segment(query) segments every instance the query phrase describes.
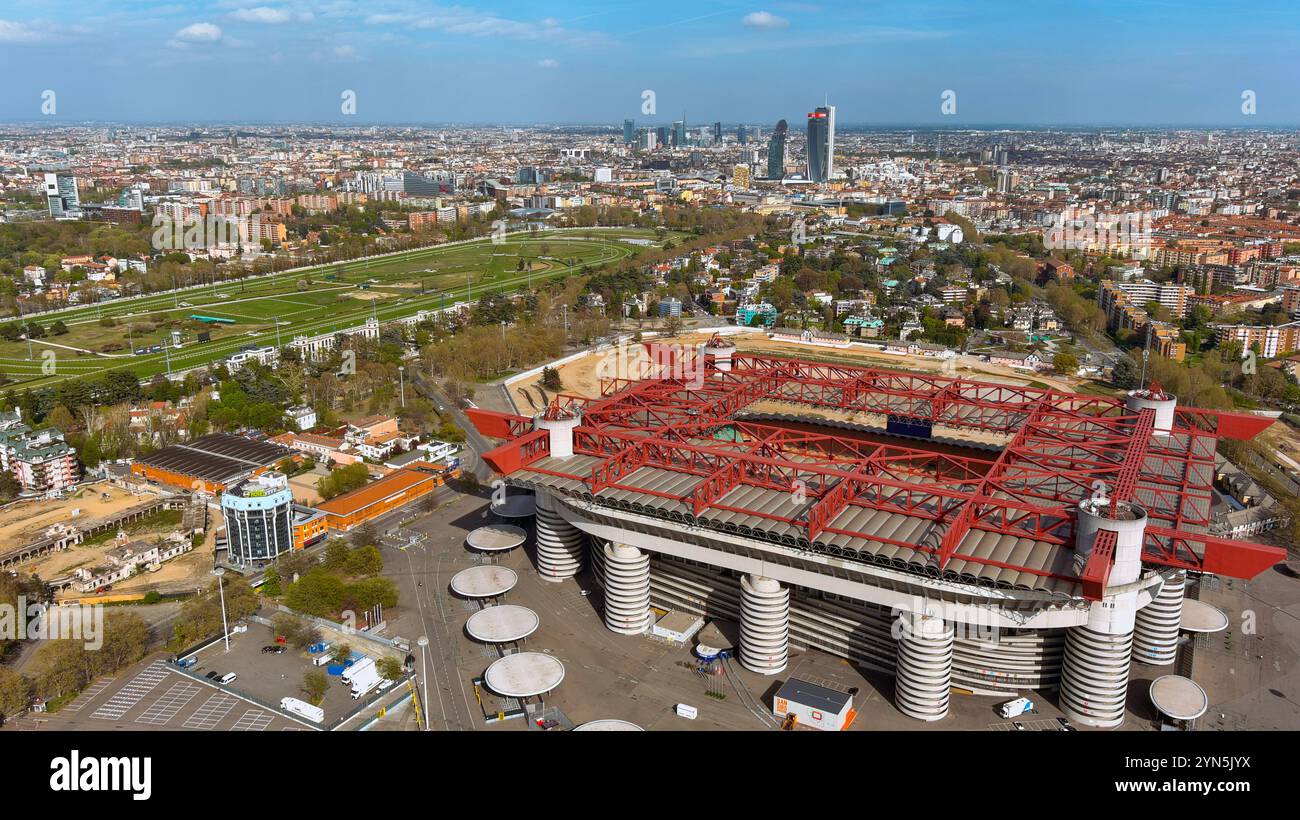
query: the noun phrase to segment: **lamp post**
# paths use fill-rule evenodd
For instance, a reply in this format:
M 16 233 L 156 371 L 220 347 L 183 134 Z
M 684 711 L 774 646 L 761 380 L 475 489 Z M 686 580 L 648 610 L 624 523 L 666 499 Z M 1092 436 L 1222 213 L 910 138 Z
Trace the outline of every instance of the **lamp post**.
M 225 573 L 225 569 L 217 566 L 212 572 L 218 579 L 223 625 L 223 636 L 225 644 L 225 651 L 228 652 L 230 647 L 226 610 L 224 602 L 224 589 L 222 579 Z
M 426 657 L 426 648 L 429 642 L 427 636 L 420 636 L 417 640 L 417 644 L 421 650 L 421 663 L 424 695 L 423 706 L 425 718 L 425 731 L 431 731 L 428 706 L 428 683 Z
M 401 407 L 405 408 L 404 389 L 404 377 L 405 367 L 400 365 L 398 366 L 399 373 L 399 379 L 400 399 Z

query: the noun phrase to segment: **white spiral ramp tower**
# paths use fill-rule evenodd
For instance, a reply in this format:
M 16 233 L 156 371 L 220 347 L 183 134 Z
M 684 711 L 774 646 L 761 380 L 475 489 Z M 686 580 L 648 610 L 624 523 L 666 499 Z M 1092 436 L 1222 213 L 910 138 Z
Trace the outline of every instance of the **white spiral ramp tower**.
M 1137 607 L 1137 590 L 1133 588 L 1127 591 L 1105 595 L 1103 600 L 1092 603 L 1087 624 L 1068 628 L 1062 671 L 1059 706 L 1068 717 L 1088 726 L 1112 728 L 1123 724 Z M 1087 562 L 1099 531 L 1108 530 L 1116 534 L 1113 564 L 1108 581 L 1108 588 L 1131 585 L 1141 576 L 1141 553 L 1147 514 L 1139 505 L 1121 501 L 1113 506 L 1109 498 L 1089 498 L 1079 503 L 1076 525 L 1075 568 L 1080 571 Z
M 649 609 L 650 597 L 650 556 L 632 545 L 610 542 L 603 547 L 604 601 L 604 617 L 607 628 L 619 634 L 634 635 L 646 632 L 653 621 L 653 615 Z
M 763 576 L 745 575 L 741 581 L 741 601 L 740 662 L 743 667 L 758 674 L 775 675 L 787 668 L 789 640 L 789 590 L 774 579 Z
M 895 706 L 904 714 L 916 719 L 931 722 L 940 720 L 948 714 L 955 635 L 953 625 L 934 615 L 906 612 L 901 614 L 896 626 L 899 636 L 895 686 Z
M 559 582 L 577 575 L 581 570 L 584 554 L 585 535 L 562 517 L 558 510 L 558 505 L 563 503 L 547 492 L 538 489 L 536 496 L 536 555 L 539 577 L 545 581 Z
M 1163 666 L 1173 664 L 1176 658 L 1185 593 L 1186 573 L 1180 570 L 1165 579 L 1158 595 L 1145 607 L 1137 612 L 1133 645 L 1133 660 L 1152 666 Z
M 538 490 L 536 494 L 536 553 L 538 574 L 544 580 L 558 582 L 574 576 L 582 569 L 586 535 L 564 519 L 559 512 L 561 501 L 548 492 Z M 552 404 L 533 418 L 534 429 L 549 430 L 549 453 L 552 458 L 564 459 L 573 457 L 573 433 L 581 421 L 580 413 Z

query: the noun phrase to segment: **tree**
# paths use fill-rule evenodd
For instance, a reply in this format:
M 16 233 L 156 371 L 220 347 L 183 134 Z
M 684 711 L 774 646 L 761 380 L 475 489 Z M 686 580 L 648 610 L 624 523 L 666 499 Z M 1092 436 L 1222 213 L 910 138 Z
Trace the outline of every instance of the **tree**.
M 17 715 L 25 711 L 31 699 L 32 689 L 32 684 L 26 677 L 14 670 L 4 667 L 0 667 L 0 722 L 9 717 Z
M 277 569 L 273 566 L 266 569 L 264 576 L 264 582 L 260 588 L 261 594 L 271 597 L 277 597 L 282 594 L 283 590 L 282 585 L 282 580 Z
M 1074 375 L 1077 371 L 1079 367 L 1079 361 L 1074 355 L 1062 352 L 1056 354 L 1053 358 L 1053 366 L 1056 372 L 1063 375 Z
M 345 664 L 350 658 L 352 654 L 352 649 L 349 644 L 343 643 L 333 647 L 331 651 L 331 659 L 340 664 Z
M 397 660 L 387 656 L 379 658 L 376 662 L 376 669 L 380 676 L 387 680 L 396 681 L 400 679 L 404 673 L 403 665 Z
M 328 691 L 329 683 L 326 674 L 317 668 L 304 672 L 302 689 L 308 701 L 313 705 L 319 705 Z
M 563 387 L 558 370 L 548 366 L 543 368 L 541 379 L 542 385 L 553 392 L 559 392 Z
M 1136 364 L 1130 356 L 1121 356 L 1114 366 L 1112 372 L 1112 383 L 1122 389 L 1131 389 L 1137 386 L 1140 372 Z

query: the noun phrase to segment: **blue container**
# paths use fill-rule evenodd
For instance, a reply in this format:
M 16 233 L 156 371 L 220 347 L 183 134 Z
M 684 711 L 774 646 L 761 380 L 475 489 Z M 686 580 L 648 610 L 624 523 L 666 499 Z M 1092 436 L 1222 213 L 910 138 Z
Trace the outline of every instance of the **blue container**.
M 340 676 L 346 667 L 344 665 L 336 664 L 331 664 L 326 667 L 327 673 L 332 676 Z

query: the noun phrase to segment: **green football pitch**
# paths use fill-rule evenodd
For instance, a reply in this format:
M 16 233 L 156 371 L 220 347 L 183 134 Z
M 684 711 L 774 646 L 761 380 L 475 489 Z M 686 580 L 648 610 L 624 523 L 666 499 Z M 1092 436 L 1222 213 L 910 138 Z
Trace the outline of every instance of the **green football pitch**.
M 64 322 L 70 332 L 33 341 L 0 342 L 0 371 L 13 382 L 4 389 L 52 386 L 63 380 L 97 375 L 113 370 L 131 370 L 144 380 L 160 373 L 181 371 L 224 360 L 244 346 L 274 344 L 286 344 L 298 335 L 314 336 L 361 325 L 373 315 L 382 323 L 495 293 L 509 293 L 589 267 L 626 260 L 645 246 L 623 240 L 656 240 L 653 231 L 633 229 L 592 229 L 579 231 L 511 235 L 498 244 L 486 239 L 455 246 L 436 246 L 362 260 L 334 264 L 47 313 L 33 319 L 47 328 L 56 320 Z M 182 347 L 148 353 L 150 347 L 171 345 L 173 330 L 181 333 Z M 206 323 L 191 316 L 230 319 L 234 323 Z M 209 342 L 196 341 L 200 332 L 210 333 Z

